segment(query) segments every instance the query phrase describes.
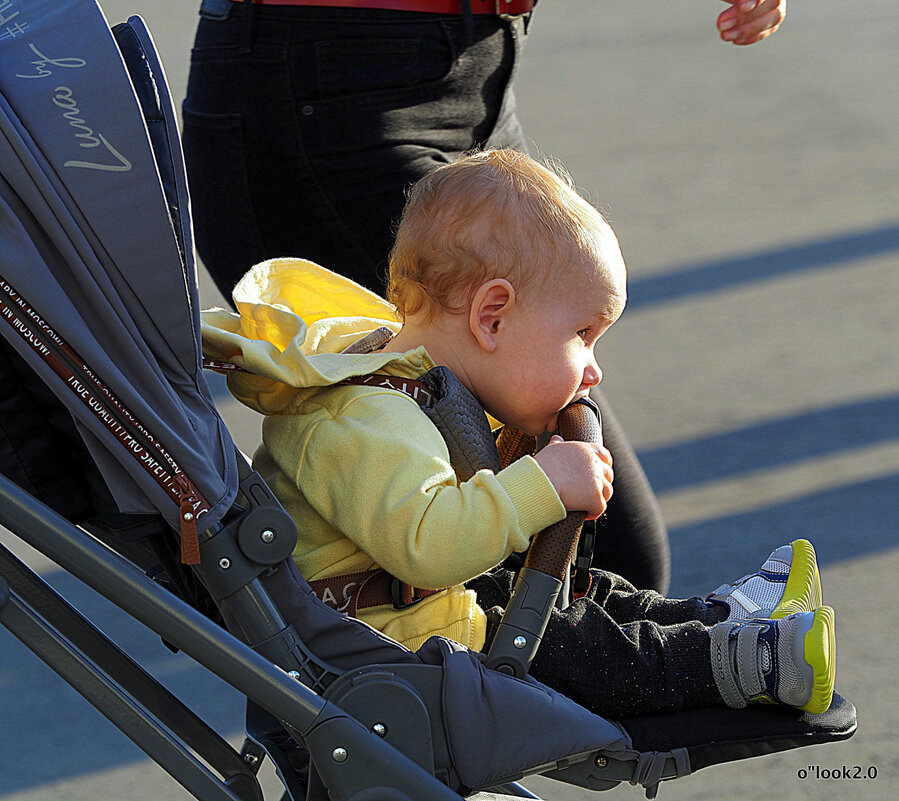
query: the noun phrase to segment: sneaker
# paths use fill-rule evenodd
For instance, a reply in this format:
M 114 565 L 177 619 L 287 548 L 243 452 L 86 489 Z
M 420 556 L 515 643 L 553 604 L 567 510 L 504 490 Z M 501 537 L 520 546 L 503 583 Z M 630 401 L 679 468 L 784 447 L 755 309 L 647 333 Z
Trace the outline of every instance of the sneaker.
M 836 670 L 836 646 L 833 608 L 822 606 L 812 611 L 795 613 L 776 620 L 723 621 L 711 629 L 711 657 L 713 673 L 717 687 L 725 703 L 732 708 L 743 708 L 749 703 L 782 703 L 816 714 L 826 711 L 831 704 Z
M 737 621 L 749 619 L 779 619 L 793 613 L 812 611 L 821 606 L 822 598 L 820 580 L 815 551 L 811 543 L 804 539 L 798 539 L 773 551 L 758 572 L 742 577 L 732 584 L 721 586 L 708 596 L 706 600 L 726 603 L 730 610 L 727 621 Z

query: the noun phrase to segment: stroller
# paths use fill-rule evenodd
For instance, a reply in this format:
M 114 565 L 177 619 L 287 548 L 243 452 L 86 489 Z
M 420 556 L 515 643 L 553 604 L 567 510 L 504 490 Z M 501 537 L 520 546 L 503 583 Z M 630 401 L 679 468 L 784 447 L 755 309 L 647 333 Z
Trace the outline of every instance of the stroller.
M 0 547 L 0 622 L 199 800 L 262 801 L 257 772 L 265 756 L 273 761 L 287 801 L 416 801 L 430 799 L 534 797 L 516 781 L 535 773 L 596 791 L 629 781 L 654 798 L 660 783 L 713 764 L 851 737 L 857 724 L 854 706 L 836 693 L 828 711 L 817 716 L 779 707 L 711 708 L 610 722 L 527 677 L 527 669 L 569 568 L 579 526 L 576 519 L 536 537 L 493 646 L 486 658 L 442 638 L 433 638 L 415 653 L 319 601 L 293 565 L 294 523 L 236 449 L 217 412 L 203 375 L 189 202 L 174 109 L 150 35 L 138 16 L 110 29 L 94 0 L 8 0 L 0 5 L 14 35 L 0 41 L 0 144 L 2 227 L 0 271 L 0 360 L 8 415 L 22 413 L 21 445 L 43 472 L 39 478 L 8 457 L 0 465 L 0 523 L 247 697 L 247 738 L 240 753 L 122 651 L 6 548 Z M 571 436 L 595 436 L 596 419 L 582 407 L 570 412 Z M 24 423 L 37 415 L 44 423 L 32 431 Z

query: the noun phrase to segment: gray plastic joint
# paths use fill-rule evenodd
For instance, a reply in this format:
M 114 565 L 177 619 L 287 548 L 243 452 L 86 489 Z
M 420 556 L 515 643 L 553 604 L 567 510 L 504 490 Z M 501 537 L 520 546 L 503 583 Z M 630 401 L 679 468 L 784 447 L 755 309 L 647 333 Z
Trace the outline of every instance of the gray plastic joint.
M 490 648 L 487 659 L 487 667 L 521 678 L 526 675 L 539 646 L 554 605 L 563 583 L 555 578 L 525 567 L 520 573 L 508 605 Z

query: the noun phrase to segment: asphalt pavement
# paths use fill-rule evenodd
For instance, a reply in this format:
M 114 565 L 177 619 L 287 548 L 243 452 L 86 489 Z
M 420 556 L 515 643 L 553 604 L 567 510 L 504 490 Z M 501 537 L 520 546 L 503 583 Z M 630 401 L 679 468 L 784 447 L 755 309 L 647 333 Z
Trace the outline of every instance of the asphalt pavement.
M 899 568 L 899 337 L 899 22 L 893 0 L 791 2 L 782 31 L 757 46 L 737 48 L 718 42 L 713 22 L 724 5 L 709 0 L 542 0 L 531 24 L 516 85 L 520 117 L 536 151 L 560 160 L 617 231 L 629 269 L 629 309 L 597 346 L 606 392 L 631 438 L 661 501 L 672 539 L 673 595 L 700 594 L 756 568 L 774 546 L 803 535 L 816 543 L 826 602 L 836 608 L 839 652 L 838 690 L 859 707 L 859 733 L 846 743 L 808 748 L 707 769 L 661 788 L 664 799 L 891 799 L 899 796 L 899 695 L 895 678 L 899 610 L 893 593 Z M 186 793 L 4 630 L 0 630 L 0 801 L 182 801 Z M 43 575 L 236 744 L 242 740 L 240 700 L 233 691 L 33 552 L 15 546 Z M 139 12 L 154 33 L 176 100 L 182 99 L 198 3 L 187 0 L 100 0 L 111 23 Z M 259 420 L 223 396 L 220 408 L 239 445 L 250 453 L 259 439 Z M 590 793 L 537 777 L 526 784 L 549 799 L 584 801 Z M 205 274 L 201 278 L 203 305 L 222 303 Z M 641 790 L 624 785 L 601 798 L 641 798 Z M 874 778 L 842 779 L 845 767 Z M 276 780 L 266 771 L 265 786 L 273 794 Z M 816 778 L 824 768 L 841 778 Z

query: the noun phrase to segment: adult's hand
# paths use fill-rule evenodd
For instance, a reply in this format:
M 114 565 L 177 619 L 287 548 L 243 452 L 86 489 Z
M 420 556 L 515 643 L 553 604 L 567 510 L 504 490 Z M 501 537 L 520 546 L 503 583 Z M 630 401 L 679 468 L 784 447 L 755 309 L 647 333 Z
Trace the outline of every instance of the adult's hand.
M 731 6 L 720 14 L 717 21 L 717 25 L 721 39 L 736 45 L 748 45 L 758 42 L 774 33 L 783 21 L 786 13 L 786 0 L 723 0 Z

